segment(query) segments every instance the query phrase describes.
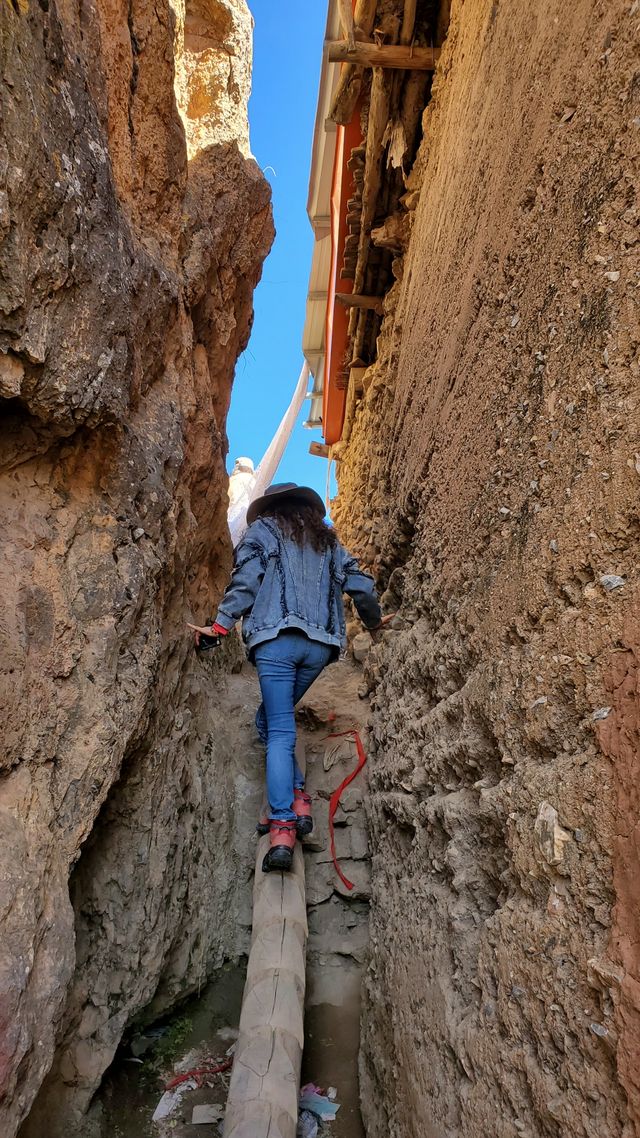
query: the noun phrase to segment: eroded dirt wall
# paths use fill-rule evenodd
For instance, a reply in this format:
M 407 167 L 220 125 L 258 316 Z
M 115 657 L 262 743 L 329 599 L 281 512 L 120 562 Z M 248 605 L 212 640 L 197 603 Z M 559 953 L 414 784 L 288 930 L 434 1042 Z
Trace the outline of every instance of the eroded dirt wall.
M 375 568 L 401 618 L 371 659 L 375 749 L 370 768 L 373 865 L 372 951 L 362 1035 L 362 1098 L 370 1138 L 506 1138 L 513 1135 L 618 1138 L 640 1133 L 638 979 L 638 562 L 640 467 L 637 162 L 640 136 L 639 7 L 627 0 L 493 3 L 453 3 L 451 26 L 436 79 L 408 204 L 416 207 L 408 252 L 388 303 L 377 363 L 365 376 L 366 391 L 340 464 L 336 518 L 343 537 Z
M 0 647 L 3 720 L 0 799 L 0 1131 L 13 1136 L 49 1072 L 25 1132 L 70 1135 L 112 1057 L 126 1023 L 148 1005 L 162 1012 L 234 949 L 234 883 L 238 878 L 230 836 L 234 785 L 227 765 L 233 726 L 217 674 L 224 664 L 196 664 L 183 622 L 212 608 L 231 563 L 226 521 L 225 420 L 235 362 L 249 335 L 254 287 L 273 236 L 268 186 L 246 151 L 246 99 L 250 66 L 250 15 L 243 0 L 214 0 L 200 7 L 101 0 L 86 4 L 14 2 L 0 11 L 1 106 L 0 190 Z M 226 97 L 242 104 L 240 149 L 231 132 L 200 121 L 189 165 L 184 126 L 176 107 L 174 54 L 181 102 L 188 91 L 183 30 L 192 17 L 199 21 L 199 80 L 227 54 Z

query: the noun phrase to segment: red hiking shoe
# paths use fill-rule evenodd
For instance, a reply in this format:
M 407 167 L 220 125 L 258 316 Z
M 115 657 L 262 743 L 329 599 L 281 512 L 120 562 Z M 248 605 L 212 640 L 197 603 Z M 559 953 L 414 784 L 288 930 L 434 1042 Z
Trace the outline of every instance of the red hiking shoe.
M 293 811 L 297 816 L 296 826 L 298 838 L 302 839 L 313 831 L 313 822 L 310 795 L 301 788 L 295 788 L 294 793 L 294 800 L 292 806 Z M 270 821 L 265 810 L 261 816 L 256 826 L 256 832 L 261 836 L 267 835 L 270 828 Z
M 313 829 L 313 822 L 310 795 L 301 788 L 295 788 L 292 808 L 296 816 L 296 826 L 298 838 L 302 838 L 309 835 Z
M 291 869 L 296 838 L 296 822 L 274 819 L 269 822 L 270 848 L 263 860 L 262 867 L 263 872 L 279 871 L 286 872 Z

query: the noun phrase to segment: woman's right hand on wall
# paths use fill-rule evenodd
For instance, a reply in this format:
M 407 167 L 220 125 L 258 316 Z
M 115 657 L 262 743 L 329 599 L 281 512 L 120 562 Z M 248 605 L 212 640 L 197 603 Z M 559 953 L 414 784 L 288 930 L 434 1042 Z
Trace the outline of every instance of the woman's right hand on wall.
M 201 647 L 201 638 L 205 637 L 214 643 L 202 644 L 202 647 L 210 648 L 216 646 L 219 642 L 221 637 L 228 635 L 228 630 L 215 623 L 205 626 L 196 626 L 188 622 L 186 626 L 194 632 L 195 648 Z
M 382 634 L 387 626 L 396 614 L 397 613 L 391 613 L 382 618 L 379 625 L 372 629 L 368 629 L 374 643 L 379 642 Z

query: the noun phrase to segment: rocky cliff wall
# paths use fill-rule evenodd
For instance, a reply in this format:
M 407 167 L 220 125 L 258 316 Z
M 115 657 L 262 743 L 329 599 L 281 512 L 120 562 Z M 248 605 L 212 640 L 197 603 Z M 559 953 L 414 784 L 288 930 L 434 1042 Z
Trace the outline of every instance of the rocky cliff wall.
M 372 951 L 362 1035 L 362 1098 L 370 1138 L 511 1138 L 515 1135 L 617 1138 L 640 1133 L 638 978 L 638 560 L 640 471 L 637 158 L 640 138 L 639 7 L 626 2 L 453 3 L 451 27 L 424 122 L 424 141 L 409 183 L 412 232 L 405 260 L 398 259 L 376 363 L 364 377 L 366 391 L 340 462 L 336 519 L 344 537 L 374 568 L 401 618 L 370 659 L 375 751 L 370 767 L 373 864 Z
M 192 614 L 203 618 L 223 584 L 231 557 L 226 523 L 225 420 L 235 362 L 249 335 L 253 290 L 273 235 L 268 187 L 247 151 L 246 102 L 250 64 L 250 16 L 243 0 L 215 0 L 199 5 L 98 0 L 88 4 L 14 1 L 0 12 L 0 55 L 2 120 L 0 214 L 0 645 L 3 721 L 0 791 L 0 1131 L 11 1137 L 38 1099 L 24 1133 L 71 1134 L 112 1056 L 126 1023 L 147 1006 L 160 1013 L 233 950 L 236 866 L 229 840 L 234 779 L 222 777 L 232 744 L 217 663 L 196 664 L 183 624 Z M 232 100 L 238 135 L 220 123 L 215 98 Z M 186 107 L 193 51 L 198 53 L 199 104 Z M 215 78 L 225 57 L 224 92 Z

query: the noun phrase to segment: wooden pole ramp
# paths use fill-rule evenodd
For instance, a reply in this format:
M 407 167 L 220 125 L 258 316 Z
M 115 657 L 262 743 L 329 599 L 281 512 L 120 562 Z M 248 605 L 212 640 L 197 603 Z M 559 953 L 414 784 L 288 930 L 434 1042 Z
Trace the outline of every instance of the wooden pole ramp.
M 288 873 L 262 873 L 262 861 L 269 847 L 269 837 L 265 836 L 258 843 L 253 894 L 253 928 L 237 1043 L 235 1051 L 224 1125 L 224 1138 L 295 1138 L 297 1126 L 300 1073 L 304 1039 L 304 1009 L 307 927 L 304 862 L 300 842 L 296 843 L 292 870 Z M 304 751 L 296 746 L 297 760 L 304 770 Z

